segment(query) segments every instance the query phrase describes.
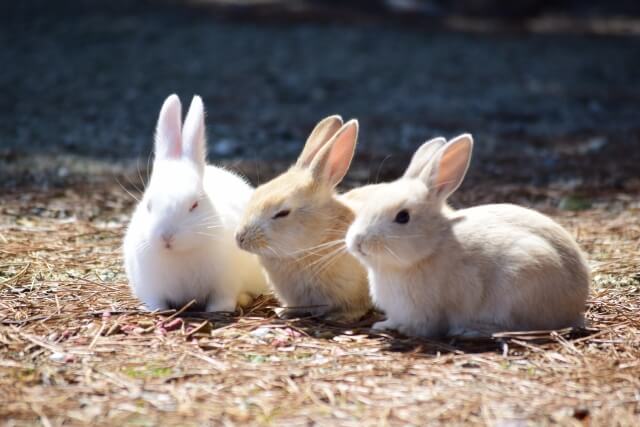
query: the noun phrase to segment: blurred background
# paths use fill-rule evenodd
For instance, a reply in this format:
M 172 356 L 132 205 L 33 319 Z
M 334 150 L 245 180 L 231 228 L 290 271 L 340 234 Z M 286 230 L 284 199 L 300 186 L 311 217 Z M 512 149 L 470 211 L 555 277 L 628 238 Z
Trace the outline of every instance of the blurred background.
M 1 3 L 0 21 L 0 191 L 19 191 L 25 188 L 46 188 L 111 179 L 115 175 L 147 168 L 158 111 L 165 97 L 175 91 L 186 105 L 193 94 L 201 94 L 206 105 L 210 161 L 234 165 L 257 183 L 274 175 L 297 156 L 308 133 L 319 119 L 335 113 L 360 119 L 361 133 L 355 164 L 345 186 L 397 177 L 415 148 L 428 138 L 471 132 L 477 141 L 468 189 L 481 182 L 489 186 L 521 185 L 589 191 L 638 192 L 640 183 L 640 2 L 633 0 L 592 1 L 588 0 L 310 0 L 302 1 L 238 0 L 26 0 Z

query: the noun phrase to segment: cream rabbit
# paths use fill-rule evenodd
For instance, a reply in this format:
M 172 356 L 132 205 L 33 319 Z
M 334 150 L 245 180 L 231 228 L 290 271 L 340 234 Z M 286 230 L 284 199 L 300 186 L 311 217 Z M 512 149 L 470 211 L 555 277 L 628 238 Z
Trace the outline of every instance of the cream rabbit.
M 232 172 L 206 164 L 206 151 L 203 104 L 199 96 L 194 97 L 182 128 L 180 99 L 172 94 L 164 103 L 159 116 L 156 135 L 153 171 L 144 195 L 136 208 L 128 228 L 123 245 L 126 271 L 133 292 L 150 310 L 178 308 L 195 298 L 198 307 L 211 311 L 234 311 L 237 302 L 247 304 L 252 296 L 267 290 L 266 282 L 257 258 L 237 248 L 234 237 L 234 231 L 253 190 L 244 180 Z
M 337 199 L 334 189 L 347 172 L 354 153 L 358 131 L 358 122 L 353 120 L 343 125 L 339 116 L 331 116 L 320 122 L 310 136 L 296 164 L 283 174 L 255 190 L 236 235 L 238 244 L 242 249 L 258 254 L 277 297 L 287 309 L 283 314 L 287 316 L 294 316 L 302 314 L 325 315 L 337 320 L 355 320 L 368 311 L 370 303 L 365 269 L 347 251 L 344 244 L 346 231 L 353 218 L 353 212 Z
M 406 334 L 430 337 L 446 335 L 483 335 L 504 330 L 520 330 L 551 329 L 583 325 L 590 280 L 588 266 L 576 242 L 562 227 L 549 218 L 532 210 L 509 204 L 486 205 L 455 211 L 446 206 L 445 201 L 459 186 L 465 175 L 470 161 L 473 143 L 470 135 L 461 135 L 445 145 L 442 140 L 429 141 L 420 148 L 427 156 L 415 156 L 405 175 L 394 182 L 371 186 L 357 209 L 355 222 L 349 228 L 346 239 L 349 250 L 367 266 L 372 298 L 375 304 L 386 312 L 387 319 L 374 325 L 374 329 L 396 329 Z

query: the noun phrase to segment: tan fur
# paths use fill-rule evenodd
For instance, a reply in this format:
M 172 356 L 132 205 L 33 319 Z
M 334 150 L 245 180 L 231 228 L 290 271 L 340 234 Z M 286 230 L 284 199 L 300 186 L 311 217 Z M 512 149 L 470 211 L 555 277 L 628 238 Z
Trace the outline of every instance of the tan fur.
M 327 146 L 317 150 L 313 161 L 299 162 L 283 174 L 257 188 L 253 195 L 237 233 L 238 243 L 242 249 L 258 254 L 276 295 L 283 305 L 290 309 L 284 314 L 295 315 L 306 313 L 317 315 L 328 315 L 334 319 L 351 320 L 361 317 L 370 307 L 366 272 L 356 259 L 345 250 L 344 237 L 353 217 L 352 211 L 336 197 L 334 187 L 345 172 L 353 152 L 345 145 L 336 154 L 332 151 L 338 134 L 328 136 Z M 285 210 L 290 212 L 285 218 L 273 218 L 277 213 Z M 353 126 L 353 122 L 340 128 L 343 134 L 346 126 Z M 328 166 L 324 167 L 323 161 L 326 157 Z M 332 160 L 332 154 L 341 158 Z

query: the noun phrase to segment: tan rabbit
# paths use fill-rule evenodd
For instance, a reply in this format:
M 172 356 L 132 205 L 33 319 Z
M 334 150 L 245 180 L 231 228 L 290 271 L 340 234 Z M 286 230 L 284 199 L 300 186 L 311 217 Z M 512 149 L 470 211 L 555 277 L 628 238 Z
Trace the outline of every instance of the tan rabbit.
M 387 320 L 374 324 L 375 329 L 396 329 L 407 334 L 429 337 L 447 335 L 484 335 L 503 330 L 544 330 L 583 325 L 590 280 L 588 266 L 577 244 L 567 231 L 551 219 L 530 209 L 508 204 L 486 205 L 455 211 L 446 206 L 445 201 L 458 187 L 464 178 L 470 161 L 473 143 L 470 135 L 462 135 L 443 146 L 442 141 L 426 143 L 420 150 L 430 154 L 417 165 L 414 158 L 405 175 L 394 182 L 370 186 L 366 196 L 358 195 L 364 202 L 357 208 L 356 219 L 349 229 L 346 240 L 349 250 L 367 266 L 372 297 L 375 304 L 386 312 Z
M 344 242 L 346 231 L 353 219 L 353 212 L 336 197 L 335 188 L 347 172 L 354 153 L 358 132 L 358 123 L 354 119 L 343 125 L 340 116 L 332 116 L 320 121 L 310 136 L 296 164 L 283 174 L 257 188 L 253 194 L 236 234 L 237 243 L 243 250 L 258 254 L 277 297 L 287 309 L 283 314 L 290 317 L 308 313 L 314 315 L 325 315 L 332 319 L 349 321 L 360 318 L 370 307 L 366 271 L 346 249 Z

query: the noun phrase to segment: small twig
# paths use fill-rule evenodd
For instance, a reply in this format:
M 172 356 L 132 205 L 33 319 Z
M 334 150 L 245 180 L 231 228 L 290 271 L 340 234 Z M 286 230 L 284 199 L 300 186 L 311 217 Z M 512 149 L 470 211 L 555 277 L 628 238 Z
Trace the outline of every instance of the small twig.
M 27 263 L 24 268 L 17 273 L 13 276 L 0 282 L 0 286 L 3 286 L 15 281 L 23 275 L 29 268 L 31 264 L 32 263 Z
M 210 364 L 216 369 L 220 371 L 224 371 L 227 370 L 227 366 L 223 363 L 203 354 L 200 354 L 195 352 L 187 351 L 186 353 L 191 356 L 197 358 L 206 362 Z

